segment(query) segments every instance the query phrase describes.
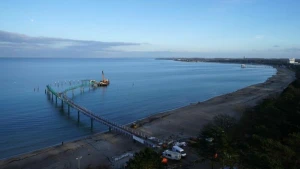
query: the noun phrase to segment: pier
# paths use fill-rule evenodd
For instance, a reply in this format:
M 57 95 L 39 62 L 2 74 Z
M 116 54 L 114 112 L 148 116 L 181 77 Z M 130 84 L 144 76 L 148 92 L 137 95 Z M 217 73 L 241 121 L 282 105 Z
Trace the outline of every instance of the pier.
M 46 86 L 46 88 L 45 92 L 52 101 L 54 101 L 53 100 L 55 96 L 55 101 L 57 105 L 57 99 L 61 99 L 61 106 L 64 107 L 64 105 L 68 106 L 68 117 L 70 114 L 70 108 L 77 110 L 78 122 L 80 121 L 80 113 L 90 118 L 91 120 L 91 130 L 93 129 L 93 125 L 94 121 L 98 122 L 107 126 L 108 126 L 110 132 L 111 130 L 115 131 L 120 133 L 131 138 L 136 141 L 141 143 L 147 146 L 154 147 L 158 146 L 157 145 L 157 144 L 153 142 L 154 141 L 147 139 L 151 137 L 142 132 L 137 131 L 126 126 L 123 126 L 95 114 L 89 110 L 75 103 L 67 96 L 67 92 L 72 90 L 73 95 L 74 94 L 74 90 L 80 88 L 81 92 L 84 91 L 84 87 L 89 87 L 93 86 L 93 81 L 89 80 L 84 80 L 83 79 L 82 84 L 71 87 L 66 89 L 62 92 L 57 92 L 49 85 Z

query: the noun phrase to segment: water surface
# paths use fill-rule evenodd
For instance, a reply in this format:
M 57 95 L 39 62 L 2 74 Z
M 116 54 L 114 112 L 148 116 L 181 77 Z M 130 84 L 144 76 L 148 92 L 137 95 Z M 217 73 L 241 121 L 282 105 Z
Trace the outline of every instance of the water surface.
M 178 62 L 167 60 L 141 59 L 0 59 L 0 75 L 1 81 L 0 110 L 0 159 L 49 146 L 95 133 L 107 130 L 106 126 L 94 122 L 94 131 L 90 131 L 90 121 L 87 117 L 81 116 L 80 123 L 77 123 L 77 112 L 71 109 L 71 116 L 68 118 L 66 107 L 62 110 L 59 101 L 57 106 L 45 95 L 44 91 L 47 84 L 54 86 L 55 82 L 65 82 L 58 90 L 69 87 L 68 81 L 73 80 L 90 79 L 101 80 L 101 70 L 104 70 L 106 76 L 111 82 L 110 87 L 91 90 L 86 89 L 83 95 L 79 90 L 75 91 L 73 98 L 75 102 L 108 119 L 121 124 L 126 124 L 153 114 L 187 105 L 192 102 L 199 102 L 223 94 L 235 91 L 250 85 L 263 82 L 268 78 L 276 73 L 275 69 L 264 66 L 243 69 L 237 64 L 199 63 Z

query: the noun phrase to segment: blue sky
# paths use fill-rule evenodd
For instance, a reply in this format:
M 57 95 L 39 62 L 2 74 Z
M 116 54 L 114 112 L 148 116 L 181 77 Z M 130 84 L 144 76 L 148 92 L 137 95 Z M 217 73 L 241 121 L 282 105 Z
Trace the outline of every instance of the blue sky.
M 255 57 L 300 57 L 300 0 L 209 0 L 205 1 L 199 0 L 180 1 L 172 0 L 147 0 L 91 1 L 70 1 L 66 0 L 36 1 L 17 1 L 11 0 L 1 2 L 0 9 L 0 31 L 2 31 L 2 39 L 0 38 L 0 52 L 10 56 L 21 55 L 37 55 L 42 57 L 44 52 L 54 52 L 53 57 L 65 54 L 71 51 L 70 47 L 75 43 L 75 48 L 82 47 L 80 57 L 122 57 L 137 56 L 170 57 L 240 57 L 244 56 Z M 21 48 L 20 41 L 6 40 L 15 33 L 14 38 L 22 38 L 22 43 L 30 44 L 25 48 Z M 88 47 L 91 41 L 99 41 L 98 46 Z M 33 42 L 38 43 L 35 38 L 39 38 L 39 44 L 30 47 Z M 47 42 L 40 44 L 42 38 Z M 100 42 L 107 45 L 99 47 Z M 56 37 L 56 43 L 52 39 Z M 27 38 L 31 39 L 29 43 Z

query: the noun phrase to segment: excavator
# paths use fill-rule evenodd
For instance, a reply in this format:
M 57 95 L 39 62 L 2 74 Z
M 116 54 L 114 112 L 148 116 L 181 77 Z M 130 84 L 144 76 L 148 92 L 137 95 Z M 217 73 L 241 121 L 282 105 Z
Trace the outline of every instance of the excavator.
M 102 79 L 99 83 L 98 85 L 101 86 L 108 86 L 109 84 L 109 80 L 107 79 L 105 79 L 103 70 L 102 72 Z

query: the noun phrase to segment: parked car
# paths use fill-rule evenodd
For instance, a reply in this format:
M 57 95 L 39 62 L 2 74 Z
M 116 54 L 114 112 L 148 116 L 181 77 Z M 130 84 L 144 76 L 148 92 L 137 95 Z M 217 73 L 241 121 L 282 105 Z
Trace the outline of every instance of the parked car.
M 174 146 L 185 147 L 187 145 L 186 142 L 176 142 L 175 141 Z
M 178 146 L 173 146 L 172 149 L 173 153 L 174 152 L 180 153 L 182 157 L 185 157 L 186 155 L 185 151 L 181 148 Z
M 181 154 L 180 153 L 168 150 L 165 150 L 162 154 L 163 156 L 169 159 L 176 160 L 180 160 L 181 158 Z

